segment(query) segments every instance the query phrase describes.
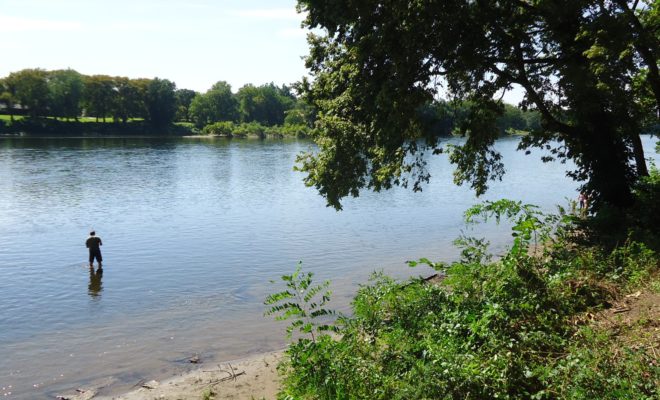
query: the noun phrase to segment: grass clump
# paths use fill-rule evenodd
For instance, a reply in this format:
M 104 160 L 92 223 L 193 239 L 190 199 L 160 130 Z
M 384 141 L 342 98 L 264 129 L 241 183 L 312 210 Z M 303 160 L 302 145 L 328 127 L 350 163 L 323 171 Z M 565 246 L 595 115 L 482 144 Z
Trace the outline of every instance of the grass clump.
M 203 400 L 212 400 L 214 399 L 216 394 L 211 388 L 208 388 L 202 393 L 201 398 Z
M 360 287 L 352 304 L 353 312 L 350 317 L 340 316 L 329 326 L 326 313 L 318 315 L 324 327 L 333 326 L 337 335 L 318 332 L 311 339 L 303 335 L 312 331 L 316 315 L 307 314 L 307 322 L 294 322 L 293 327 L 309 327 L 287 349 L 288 358 L 280 367 L 284 377 L 281 398 L 322 399 L 534 399 L 623 398 L 650 399 L 659 397 L 660 372 L 654 347 L 622 345 L 611 331 L 591 324 L 583 316 L 602 313 L 630 290 L 641 286 L 654 287 L 659 255 L 643 243 L 629 239 L 612 249 L 574 244 L 574 217 L 561 212 L 557 215 L 546 215 L 533 206 L 507 200 L 479 204 L 466 212 L 469 223 L 506 219 L 511 222 L 513 241 L 507 253 L 495 260 L 483 240 L 463 236 L 457 242 L 462 248 L 461 260 L 451 263 L 436 263 L 423 259 L 409 264 L 425 263 L 441 271 L 445 278 L 439 285 L 420 278 L 400 283 L 382 274 L 374 274 L 370 282 Z M 306 309 L 306 304 L 319 305 L 311 298 L 271 297 L 268 303 L 282 306 L 270 310 L 283 318 L 300 316 L 294 310 Z

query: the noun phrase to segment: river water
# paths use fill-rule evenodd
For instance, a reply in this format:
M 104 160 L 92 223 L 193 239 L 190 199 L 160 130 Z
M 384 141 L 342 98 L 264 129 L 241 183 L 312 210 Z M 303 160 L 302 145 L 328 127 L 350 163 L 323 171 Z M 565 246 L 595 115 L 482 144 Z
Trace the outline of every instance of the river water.
M 324 199 L 302 183 L 302 174 L 292 170 L 297 153 L 313 148 L 309 141 L 237 140 L 194 138 L 1 138 L 0 143 L 0 396 L 13 399 L 47 398 L 76 387 L 103 387 L 101 393 L 118 393 L 145 379 L 157 379 L 195 367 L 185 360 L 198 353 L 206 364 L 284 347 L 284 325 L 263 316 L 265 295 L 280 289 L 279 276 L 292 272 L 299 261 L 319 279 L 331 279 L 335 308 L 345 311 L 359 283 L 367 280 L 371 272 L 381 270 L 400 278 L 434 273 L 428 268 L 409 269 L 404 261 L 422 257 L 451 261 L 457 254 L 451 243 L 463 231 L 462 212 L 478 200 L 468 188 L 452 185 L 452 169 L 444 155 L 428 157 L 432 180 L 420 194 L 400 188 L 380 193 L 364 192 L 359 198 L 346 200 L 341 213 L 326 207 Z M 540 162 L 540 151 L 527 156 L 515 150 L 518 139 L 502 139 L 495 145 L 504 157 L 507 173 L 502 182 L 494 182 L 484 199 L 512 198 L 539 205 L 548 212 L 576 197 L 577 184 L 564 176 L 567 165 Z M 103 240 L 104 271 L 101 275 L 86 266 L 85 238 L 92 228 Z M 488 237 L 499 252 L 509 238 L 500 227 L 482 226 L 475 235 Z M 643 138 L 649 156 L 657 160 L 653 140 Z

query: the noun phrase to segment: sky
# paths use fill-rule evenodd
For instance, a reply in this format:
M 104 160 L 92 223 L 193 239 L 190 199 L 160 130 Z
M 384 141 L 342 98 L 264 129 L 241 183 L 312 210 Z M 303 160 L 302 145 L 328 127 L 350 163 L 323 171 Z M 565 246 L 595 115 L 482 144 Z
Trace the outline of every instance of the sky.
M 176 83 L 177 87 L 205 92 L 217 81 L 228 81 L 234 91 L 249 83 L 257 85 L 273 82 L 279 85 L 292 83 L 307 75 L 302 58 L 307 52 L 306 31 L 301 28 L 303 17 L 295 11 L 296 0 L 45 0 L 0 0 L 0 78 L 25 68 L 39 68 L 50 70 L 70 68 L 87 75 L 101 74 L 134 78 L 155 78 L 168 79 Z
M 39 68 L 50 70 L 71 68 L 85 75 L 100 74 L 133 78 L 162 78 L 175 82 L 177 87 L 203 92 L 219 81 L 227 81 L 235 92 L 246 84 L 262 85 L 272 82 L 278 85 L 294 83 L 307 75 L 303 60 L 308 51 L 306 32 L 301 26 L 304 16 L 296 12 L 296 0 L 0 0 L 0 78 L 25 68 Z M 522 91 L 518 87 L 505 95 L 504 100 L 515 105 L 522 97 Z

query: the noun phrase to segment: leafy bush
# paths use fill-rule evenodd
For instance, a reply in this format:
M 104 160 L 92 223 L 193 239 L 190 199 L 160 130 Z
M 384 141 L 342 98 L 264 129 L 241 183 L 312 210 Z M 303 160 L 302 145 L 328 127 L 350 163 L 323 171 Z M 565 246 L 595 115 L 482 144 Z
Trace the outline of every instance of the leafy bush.
M 270 137 L 279 138 L 288 137 L 305 138 L 310 134 L 310 130 L 307 126 L 299 125 L 271 126 L 265 126 L 256 122 L 252 122 L 236 124 L 228 121 L 214 123 L 207 125 L 202 129 L 202 133 L 208 135 L 213 135 L 231 137 L 242 137 L 255 136 L 261 138 Z
M 307 125 L 299 124 L 297 125 L 289 124 L 278 127 L 281 135 L 285 137 L 289 137 L 304 138 L 309 137 L 311 129 Z
M 576 313 L 602 306 L 613 294 L 606 282 L 623 287 L 634 284 L 657 269 L 658 255 L 642 244 L 631 241 L 609 253 L 602 250 L 579 248 L 565 241 L 572 218 L 562 215 L 546 215 L 533 206 L 503 200 L 476 205 L 465 213 L 470 223 L 491 219 L 508 219 L 512 224 L 513 243 L 505 255 L 493 262 L 483 239 L 463 238 L 458 242 L 463 248 L 461 259 L 450 264 L 433 262 L 423 259 L 409 264 L 429 264 L 447 276 L 442 284 L 431 284 L 421 278 L 402 283 L 376 273 L 368 285 L 361 286 L 353 302 L 353 316 L 339 318 L 334 322 L 335 337 L 326 333 L 329 325 L 312 338 L 300 338 L 288 347 L 288 360 L 281 366 L 285 376 L 281 398 L 338 399 L 476 399 L 496 398 L 521 399 L 584 398 L 649 398 L 658 395 L 657 387 L 650 383 L 660 380 L 660 371 L 634 354 L 614 360 L 602 353 L 589 351 L 594 346 L 604 346 L 602 337 L 587 334 L 572 323 Z M 314 332 L 311 322 L 298 322 L 309 299 L 299 297 L 276 312 L 287 311 L 281 316 L 295 318 L 290 329 L 306 327 L 303 332 Z M 285 278 L 290 290 L 272 296 L 266 301 L 292 299 L 296 291 L 313 295 L 322 290 L 306 291 L 300 287 L 312 287 L 311 275 L 305 275 L 304 284 L 292 284 L 301 273 L 298 269 L 294 275 Z M 536 241 L 544 244 L 542 256 L 531 255 L 528 249 Z
M 234 131 L 235 127 L 234 123 L 230 121 L 220 121 L 222 122 L 217 122 L 207 125 L 202 129 L 202 133 L 208 135 L 229 136 L 233 136 Z

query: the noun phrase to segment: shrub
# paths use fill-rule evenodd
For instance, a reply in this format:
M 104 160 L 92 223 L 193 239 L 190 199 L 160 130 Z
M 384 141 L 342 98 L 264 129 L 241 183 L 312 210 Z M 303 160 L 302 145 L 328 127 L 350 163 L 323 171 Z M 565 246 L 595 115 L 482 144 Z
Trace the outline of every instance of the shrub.
M 265 126 L 255 122 L 235 124 L 232 122 L 224 121 L 222 122 L 217 122 L 207 125 L 202 129 L 202 133 L 208 135 L 214 135 L 230 137 L 242 137 L 255 136 L 260 138 L 271 137 L 275 138 L 292 137 L 303 138 L 309 136 L 309 129 L 305 126 L 296 126 L 292 125 L 280 126 Z
M 206 135 L 211 135 L 226 136 L 230 137 L 233 136 L 235 126 L 233 122 L 229 121 L 220 121 L 222 122 L 217 122 L 207 125 L 202 129 L 202 133 Z
M 577 313 L 602 306 L 608 297 L 608 289 L 599 289 L 600 280 L 623 286 L 634 285 L 657 268 L 658 255 L 642 244 L 631 241 L 611 252 L 597 248 L 583 249 L 564 241 L 572 219 L 564 215 L 546 215 L 533 206 L 503 200 L 480 204 L 467 211 L 466 218 L 471 223 L 491 219 L 508 219 L 512 225 L 513 242 L 506 254 L 496 261 L 487 253 L 487 244 L 482 240 L 462 237 L 459 243 L 463 248 L 461 260 L 451 263 L 433 263 L 427 259 L 411 262 L 411 266 L 423 263 L 440 270 L 446 277 L 442 284 L 431 284 L 420 278 L 401 283 L 381 274 L 374 274 L 369 284 L 361 286 L 352 304 L 353 316 L 339 318 L 332 324 L 315 325 L 310 322 L 294 322 L 290 328 L 305 328 L 304 333 L 314 332 L 314 326 L 325 326 L 324 330 L 311 338 L 302 337 L 292 343 L 287 350 L 288 359 L 281 367 L 285 375 L 282 398 L 346 399 L 480 399 L 491 398 L 524 399 L 583 398 L 653 398 L 659 394 L 653 383 L 660 379 L 658 367 L 634 352 L 615 360 L 603 350 L 590 351 L 594 346 L 606 350 L 607 339 L 579 328 L 572 322 Z M 322 289 L 311 290 L 311 275 L 304 275 L 304 285 L 294 283 L 301 275 L 299 268 L 294 275 L 283 277 L 290 290 L 271 296 L 267 302 L 294 298 L 294 293 L 319 294 Z M 298 321 L 309 299 L 299 299 L 275 310 Z M 544 242 L 544 254 L 539 257 L 530 255 L 528 249 L 535 241 Z M 331 325 L 339 335 L 334 337 L 327 333 Z
M 250 122 L 248 123 L 242 123 L 235 126 L 234 131 L 234 136 L 243 137 L 252 136 L 256 136 L 260 138 L 265 138 L 265 133 L 267 128 L 257 122 Z

